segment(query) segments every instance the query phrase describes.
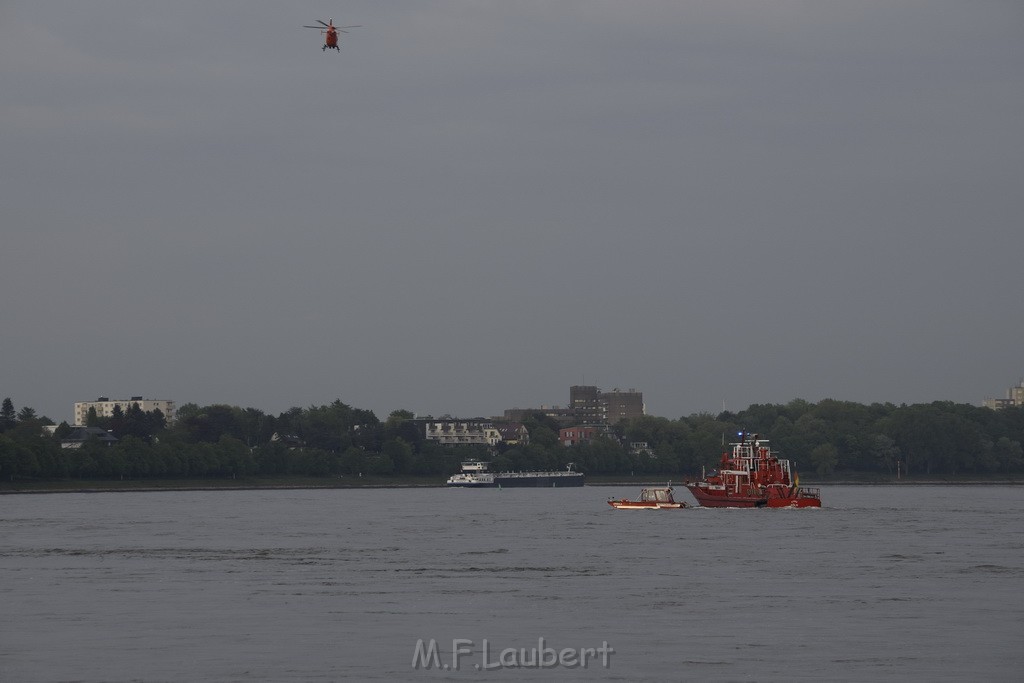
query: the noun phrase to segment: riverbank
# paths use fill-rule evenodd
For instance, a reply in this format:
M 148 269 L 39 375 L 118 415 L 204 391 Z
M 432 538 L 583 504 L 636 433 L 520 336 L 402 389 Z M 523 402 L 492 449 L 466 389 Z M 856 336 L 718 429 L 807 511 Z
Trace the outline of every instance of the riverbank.
M 91 493 L 124 492 L 197 491 L 320 489 L 388 488 L 443 487 L 445 479 L 437 476 L 425 477 L 368 477 L 286 477 L 258 478 L 254 477 L 227 479 L 223 478 L 198 479 L 135 479 L 101 480 L 24 480 L 0 482 L 0 494 L 37 493 Z
M 398 477 L 366 476 L 362 477 L 305 477 L 178 479 L 59 480 L 32 480 L 0 481 L 0 494 L 144 492 L 179 491 L 221 491 L 244 490 L 417 488 L 444 488 L 446 478 L 438 476 L 406 476 Z M 903 477 L 899 479 L 853 473 L 827 478 L 801 478 L 802 484 L 810 486 L 851 485 L 933 486 L 938 485 L 1024 485 L 1024 477 L 1006 476 L 998 477 L 956 476 L 940 477 Z M 625 476 L 619 475 L 587 476 L 586 485 L 594 487 L 645 486 L 662 486 L 668 483 L 682 486 L 683 478 L 660 478 L 647 475 Z
M 945 485 L 1024 485 L 1024 476 L 993 476 L 989 477 L 967 476 L 958 476 L 936 477 L 931 476 L 894 478 L 866 475 L 860 476 L 852 475 L 823 478 L 813 478 L 801 476 L 799 482 L 801 486 L 860 485 L 882 486 Z M 587 477 L 586 486 L 609 486 L 642 485 L 651 486 L 680 485 L 693 479 L 680 478 L 620 477 Z

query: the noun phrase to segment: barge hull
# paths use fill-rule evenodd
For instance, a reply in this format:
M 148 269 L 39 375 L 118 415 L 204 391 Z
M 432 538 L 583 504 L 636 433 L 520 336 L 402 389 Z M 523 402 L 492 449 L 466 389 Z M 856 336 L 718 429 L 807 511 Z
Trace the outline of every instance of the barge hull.
M 584 476 L 550 476 L 537 475 L 533 476 L 513 477 L 502 477 L 498 476 L 492 481 L 457 483 L 453 482 L 448 483 L 448 487 L 473 488 L 540 488 L 563 487 L 582 487 L 584 483 Z

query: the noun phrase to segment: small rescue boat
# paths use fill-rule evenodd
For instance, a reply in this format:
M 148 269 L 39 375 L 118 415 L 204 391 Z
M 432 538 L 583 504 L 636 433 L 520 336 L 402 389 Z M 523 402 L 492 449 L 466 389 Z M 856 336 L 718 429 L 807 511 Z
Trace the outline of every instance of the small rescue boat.
M 616 509 L 680 509 L 690 507 L 684 502 L 678 502 L 674 500 L 671 486 L 661 488 L 646 488 L 642 489 L 640 496 L 637 500 L 620 499 L 620 500 L 609 499 L 608 504 Z

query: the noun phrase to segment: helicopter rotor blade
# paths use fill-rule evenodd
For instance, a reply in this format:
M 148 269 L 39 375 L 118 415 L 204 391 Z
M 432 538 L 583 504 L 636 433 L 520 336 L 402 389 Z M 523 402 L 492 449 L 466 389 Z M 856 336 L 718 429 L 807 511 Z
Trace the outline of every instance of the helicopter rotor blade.
M 342 29 L 354 28 L 359 27 L 363 27 L 360 25 L 356 25 L 352 26 L 348 26 L 334 27 L 339 30 Z
M 330 24 L 326 23 L 319 19 L 315 21 L 317 21 L 325 27 L 330 27 Z
M 323 30 L 323 27 L 319 26 L 313 26 L 305 25 L 301 27 Z

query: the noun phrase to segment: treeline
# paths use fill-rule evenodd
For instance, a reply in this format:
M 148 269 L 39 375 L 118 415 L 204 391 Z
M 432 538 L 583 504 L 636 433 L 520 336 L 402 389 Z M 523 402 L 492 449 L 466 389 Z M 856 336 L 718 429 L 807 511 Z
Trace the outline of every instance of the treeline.
M 845 472 L 915 475 L 1005 474 L 1024 472 L 1024 407 L 995 410 L 971 405 L 939 401 L 926 404 L 900 405 L 875 403 L 870 405 L 827 399 L 813 404 L 798 398 L 786 404 L 755 404 L 737 413 L 724 412 L 716 416 L 698 415 L 672 420 L 645 416 L 623 428 L 628 440 L 645 440 L 655 445 L 656 454 L 670 465 L 678 463 L 680 472 L 691 472 L 718 460 L 723 433 L 727 442 L 741 430 L 766 436 L 782 456 L 796 462 L 801 471 L 825 476 Z
M 63 422 L 51 437 L 42 427 L 54 423 L 28 407 L 17 411 L 8 397 L 0 408 L 0 477 L 7 479 L 58 479 L 274 477 L 296 475 L 324 477 L 411 475 L 444 477 L 458 470 L 462 459 L 487 458 L 495 470 L 563 469 L 570 462 L 587 474 L 653 474 L 676 478 L 692 476 L 717 463 L 723 448 L 741 429 L 764 436 L 803 473 L 824 476 L 852 472 L 894 475 L 994 475 L 1024 472 L 1024 408 L 995 410 L 948 402 L 910 405 L 864 404 L 831 400 L 811 403 L 798 399 L 784 405 L 753 405 L 740 413 L 697 414 L 675 419 L 647 416 L 615 426 L 610 433 L 581 446 L 565 447 L 558 440 L 559 425 L 539 412 L 523 421 L 531 435 L 528 446 L 500 446 L 494 453 L 481 446 L 443 446 L 427 439 L 409 411 L 395 410 L 382 422 L 371 412 L 336 401 L 328 405 L 291 409 L 275 417 L 256 409 L 230 406 L 184 404 L 170 425 L 158 411 L 143 412 L 136 406 L 103 419 L 91 412 L 87 423 L 119 439 L 110 445 L 94 437 L 71 450 L 60 445 L 73 429 Z

